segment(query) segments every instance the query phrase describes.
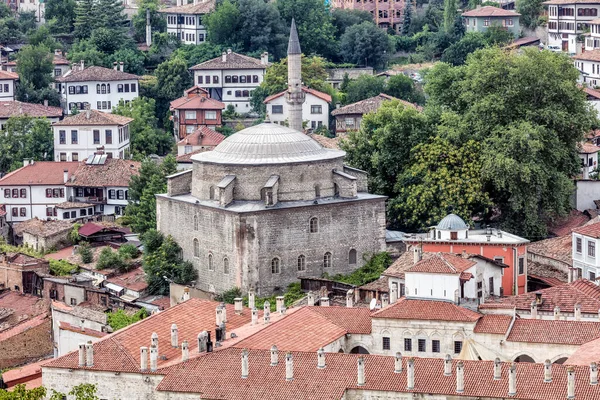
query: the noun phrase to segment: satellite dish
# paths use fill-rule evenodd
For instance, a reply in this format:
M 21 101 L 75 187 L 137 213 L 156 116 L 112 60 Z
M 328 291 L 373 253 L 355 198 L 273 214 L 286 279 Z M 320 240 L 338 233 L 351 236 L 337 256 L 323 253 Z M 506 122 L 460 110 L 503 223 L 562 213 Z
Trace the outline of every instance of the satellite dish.
M 373 298 L 370 303 L 370 307 L 369 305 L 370 310 L 374 310 L 376 308 L 377 300 L 378 299 Z

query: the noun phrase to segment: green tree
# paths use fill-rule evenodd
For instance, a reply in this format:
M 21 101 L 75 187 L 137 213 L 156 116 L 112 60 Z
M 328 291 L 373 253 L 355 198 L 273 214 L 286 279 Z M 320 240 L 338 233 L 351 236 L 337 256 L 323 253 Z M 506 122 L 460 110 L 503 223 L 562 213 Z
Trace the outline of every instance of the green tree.
M 47 0 L 45 4 L 45 17 L 52 29 L 51 30 L 52 33 L 69 33 L 73 31 L 76 14 L 75 10 L 77 6 L 77 2 L 74 0 Z
M 106 63 L 108 58 L 103 52 L 99 51 L 95 44 L 89 39 L 84 40 L 80 40 L 73 45 L 71 49 L 67 54 L 67 58 L 72 62 L 79 62 L 83 59 L 85 66 L 97 66 L 112 67 Z
M 205 42 L 199 45 L 189 45 L 183 44 L 173 52 L 173 57 L 183 58 L 190 67 L 209 60 L 217 57 L 221 55 L 222 51 L 227 50 L 223 47 L 209 42 Z
M 267 51 L 277 59 L 286 55 L 289 27 L 284 24 L 275 2 L 266 2 L 263 0 L 238 0 L 239 10 L 242 16 L 240 27 L 239 41 L 244 52 L 258 52 Z
M 147 310 L 144 307 L 133 314 L 129 315 L 123 309 L 119 309 L 116 311 L 107 313 L 107 322 L 114 331 L 121 329 L 145 318 L 149 315 Z
M 444 15 L 443 13 L 444 21 L 444 31 L 447 33 L 453 33 L 454 28 L 457 17 L 457 9 L 456 0 L 444 0 Z
M 123 36 L 126 32 L 128 22 L 127 17 L 124 12 L 124 5 L 122 1 L 118 0 L 95 0 L 92 10 L 93 12 L 93 29 L 104 28 L 114 30 L 121 33 Z
M 444 51 L 440 60 L 443 62 L 449 63 L 455 66 L 461 65 L 465 63 L 467 56 L 476 50 L 485 47 L 487 44 L 486 36 L 482 33 L 476 32 L 469 32 L 461 40 L 453 44 Z
M 48 100 L 50 104 L 58 105 L 60 100 L 56 95 L 54 90 L 49 87 L 53 79 L 53 73 L 52 54 L 49 48 L 42 45 L 27 45 L 17 54 L 17 72 L 19 73 L 20 83 L 16 95 L 17 99 L 21 101 L 37 103 L 41 103 L 45 100 Z
M 540 17 L 544 9 L 543 4 L 543 0 L 519 0 L 516 5 L 517 7 L 517 12 L 521 14 L 520 21 L 521 24 L 526 27 L 533 30 L 540 24 Z
M 381 274 L 392 264 L 392 259 L 387 252 L 381 252 L 370 255 L 366 253 L 364 258 L 366 262 L 364 265 L 351 273 L 346 275 L 338 274 L 340 275 L 335 275 L 330 279 L 337 281 L 352 284 L 357 286 L 361 286 L 376 280 L 380 278 Z
M 370 12 L 362 10 L 354 9 L 346 9 L 334 8 L 331 13 L 332 17 L 332 23 L 336 29 L 336 38 L 340 38 L 341 36 L 346 30 L 348 28 L 366 21 L 373 22 L 373 17 Z
M 208 32 L 208 39 L 213 43 L 228 46 L 232 46 L 236 45 L 238 40 L 237 33 L 240 31 L 242 16 L 237 2 L 233 2 L 230 0 L 224 0 L 222 3 L 218 3 L 214 11 L 204 16 L 202 21 Z
M 90 37 L 94 26 L 93 5 L 93 0 L 80 0 L 76 2 L 75 12 L 74 27 L 74 36 L 78 39 L 86 39 Z
M 352 103 L 372 97 L 384 92 L 385 85 L 385 81 L 383 77 L 378 77 L 364 74 L 355 79 L 350 81 L 347 86 L 346 93 L 346 104 Z
M 410 33 L 412 20 L 412 12 L 413 14 L 412 5 L 412 0 L 406 0 L 404 11 L 402 29 L 401 33 L 404 35 L 408 35 Z
M 72 274 L 73 272 L 78 270 L 77 266 L 72 264 L 65 260 L 58 260 L 50 259 L 49 261 L 50 273 L 55 276 L 67 276 Z
M 134 30 L 134 37 L 137 42 L 145 42 L 146 32 L 146 10 L 150 10 L 150 21 L 153 32 L 161 32 L 166 30 L 166 19 L 157 11 L 160 9 L 161 3 L 157 0 L 142 0 L 137 3 L 138 11 L 132 18 L 132 22 Z
M 130 73 L 138 75 L 142 75 L 145 71 L 144 65 L 145 63 L 145 58 L 144 53 L 135 48 L 120 48 L 114 52 L 114 53 L 107 57 L 107 62 L 110 66 L 114 62 L 124 62 L 124 72 Z
M 45 119 L 26 116 L 20 116 L 18 117 L 10 117 L 4 126 L 4 130 L 0 133 L 4 135 L 0 143 L 0 173 L 6 173 L 21 167 L 23 159 L 32 159 L 36 161 L 51 161 L 53 158 L 53 135 L 50 123 Z
M 62 47 L 51 34 L 51 33 L 47 25 L 42 25 L 36 29 L 29 32 L 28 35 L 28 44 L 32 46 L 37 46 L 42 45 L 53 51 Z
M 79 230 L 83 224 L 79 223 L 74 223 L 70 232 L 69 231 L 68 239 L 69 239 L 71 243 L 76 244 L 80 242 L 81 238 L 79 235 Z
M 193 86 L 193 81 L 192 76 L 189 71 L 187 63 L 183 58 L 175 57 L 160 64 L 156 70 L 155 74 L 157 78 L 156 94 L 157 116 L 162 119 L 169 110 L 169 102 L 184 95 L 184 91 Z
M 90 246 L 88 242 L 84 242 L 79 245 L 77 252 L 80 256 L 81 260 L 82 263 L 87 264 L 93 262 L 93 253 Z
M 424 95 L 421 89 L 417 88 L 413 80 L 404 74 L 399 74 L 389 78 L 385 85 L 384 92 L 385 93 L 391 96 L 417 104 L 423 104 L 425 101 Z
M 252 91 L 250 100 L 250 104 L 254 112 L 260 116 L 266 115 L 266 106 L 263 101 L 269 96 L 269 91 L 262 85 L 256 88 L 256 89 Z
M 103 27 L 98 27 L 93 30 L 91 34 L 90 41 L 93 46 L 99 51 L 106 54 L 110 54 L 123 47 L 125 43 L 126 38 L 121 31 L 114 29 Z
M 302 81 L 306 86 L 322 91 L 326 90 L 326 85 L 327 73 L 325 67 L 325 60 L 321 57 L 315 56 L 307 57 L 303 55 L 301 59 Z M 271 65 L 266 71 L 262 85 L 266 90 L 269 95 L 277 93 L 287 89 L 287 57 Z
M 384 66 L 387 59 L 387 52 L 392 51 L 392 42 L 386 32 L 381 29 L 371 22 L 363 22 L 363 23 L 349 27 L 341 37 L 340 42 L 340 53 L 344 61 L 365 66 L 371 66 L 375 68 Z
M 110 247 L 103 248 L 98 257 L 96 264 L 96 269 L 101 270 L 108 268 L 117 270 L 120 272 L 126 272 L 129 270 L 130 266 L 126 259 L 124 255 L 117 251 L 113 251 Z
M 0 388 L 0 400 L 43 400 L 46 396 L 47 391 L 44 387 L 40 387 L 32 389 L 27 390 L 25 384 L 19 384 L 9 391 Z

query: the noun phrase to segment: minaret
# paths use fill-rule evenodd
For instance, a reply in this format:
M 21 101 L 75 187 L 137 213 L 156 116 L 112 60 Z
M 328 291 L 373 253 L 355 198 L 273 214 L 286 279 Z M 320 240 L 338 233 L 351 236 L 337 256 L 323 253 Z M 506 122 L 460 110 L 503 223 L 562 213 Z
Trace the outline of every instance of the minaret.
M 289 127 L 299 131 L 303 131 L 302 124 L 302 105 L 305 100 L 305 94 L 302 90 L 301 69 L 301 50 L 296 27 L 294 18 L 292 20 L 288 48 L 288 89 L 286 95 L 286 100 L 289 106 Z
M 149 48 L 151 46 L 152 42 L 152 35 L 150 19 L 150 11 L 148 8 L 146 11 L 146 44 Z

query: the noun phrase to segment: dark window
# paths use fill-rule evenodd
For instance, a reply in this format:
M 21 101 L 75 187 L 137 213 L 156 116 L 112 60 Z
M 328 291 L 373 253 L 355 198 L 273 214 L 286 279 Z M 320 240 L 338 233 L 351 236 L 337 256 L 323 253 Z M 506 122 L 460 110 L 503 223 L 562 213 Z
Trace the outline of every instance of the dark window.
M 82 188 L 76 188 L 76 196 L 79 197 L 84 197 L 84 189 Z
M 106 144 L 112 144 L 112 130 L 105 130 L 105 134 Z
M 48 217 L 52 217 L 53 215 L 53 208 L 51 207 L 47 207 L 46 210 L 46 216 Z
M 4 189 L 4 196 L 5 198 L 9 198 L 11 197 L 11 193 L 10 189 Z
M 243 90 L 242 93 L 242 97 L 249 97 L 249 91 L 247 90 Z
M 424 339 L 418 339 L 418 351 L 421 352 L 426 352 L 426 340 Z
M 17 189 L 12 189 L 12 197 L 14 198 L 18 198 L 19 196 L 19 190 Z
M 225 83 L 231 83 L 231 76 L 227 75 L 226 77 L 225 75 Z M 199 78 L 201 78 L 200 76 Z
M 432 352 L 437 353 L 441 352 L 440 351 L 440 341 L 438 340 L 432 340 Z
M 51 189 L 46 189 L 46 197 L 48 198 L 52 198 L 53 192 L 53 190 Z
M 106 84 L 102 84 L 101 87 L 101 94 L 106 94 Z
M 131 87 L 131 92 L 136 92 L 136 84 L 133 84 L 132 82 Z
M 125 199 L 128 200 L 128 190 L 125 190 Z
M 283 114 L 283 105 L 272 105 L 272 114 Z
M 116 190 L 112 189 L 108 191 L 108 197 L 109 199 L 113 199 L 115 198 Z
M 89 86 L 85 85 L 81 87 L 81 90 L 83 94 L 87 94 L 88 92 L 88 87 Z
M 111 94 L 110 93 L 110 84 L 107 84 L 107 93 Z
M 124 90 L 125 92 L 129 92 L 130 90 L 130 85 L 128 84 L 124 84 Z
M 349 264 L 351 265 L 355 265 L 357 262 L 357 253 L 355 249 L 351 249 L 349 252 Z
M 119 84 L 118 83 L 117 88 L 118 93 L 122 93 L 123 91 L 123 84 Z
M 213 84 L 215 84 L 219 83 L 219 79 L 218 76 L 214 75 L 212 80 L 213 82 Z
M 77 217 L 76 212 L 77 211 L 71 211 L 71 218 L 75 218 Z
M 280 272 L 280 262 L 279 258 L 273 258 L 271 262 L 271 267 L 273 275 L 274 274 L 279 274 Z
M 240 79 L 240 83 L 246 83 L 246 76 L 241 75 L 239 79 Z
M 20 210 L 20 215 L 21 217 L 25 217 L 27 215 L 26 213 L 26 209 L 25 207 L 21 207 Z
M 317 217 L 312 217 L 309 221 L 309 232 L 312 233 L 317 233 L 318 231 L 318 221 Z
M 68 89 L 69 94 L 75 94 L 75 87 L 73 86 L 69 86 Z
M 87 210 L 85 209 L 81 209 L 80 212 L 80 216 L 86 216 L 87 214 Z
M 78 142 L 78 134 L 77 130 L 72 130 L 71 133 L 71 143 L 73 144 L 77 144 Z
M 76 152 L 72 153 L 72 161 L 76 162 L 80 160 L 78 158 L 78 154 L 79 153 Z
M 457 232 L 451 232 L 450 235 L 451 236 L 450 239 L 453 240 L 457 240 L 458 238 Z
M 100 130 L 93 130 L 93 143 L 96 144 L 100 144 Z
M 64 212 L 63 215 L 63 219 L 69 219 L 69 217 L 70 213 L 68 212 Z
M 589 274 L 589 280 L 591 281 L 595 281 L 596 277 L 596 274 L 595 273 L 590 271 L 588 274 Z
M 588 256 L 591 257 L 595 257 L 595 242 L 591 241 L 588 241 Z
M 18 208 L 14 207 L 16 208 L 12 208 L 12 216 L 14 217 L 18 217 L 18 212 L 19 212 Z
M 326 268 L 328 268 L 332 266 L 332 255 L 330 252 L 326 252 L 324 255 L 323 267 Z
M 20 189 L 20 196 L 18 197 L 22 198 L 26 198 L 27 197 L 27 193 L 26 189 Z
M 477 284 L 477 297 L 480 298 L 482 297 L 482 281 L 478 281 Z
M 320 105 L 311 105 L 311 114 L 322 114 L 322 106 Z
M 463 343 L 462 341 L 454 341 L 454 352 L 455 354 L 459 354 L 461 352 Z
M 577 253 L 581 253 L 582 251 L 582 239 L 580 238 L 576 238 L 576 251 Z
M 118 190 L 117 193 L 117 199 L 122 200 L 124 199 L 124 191 L 122 190 Z
M 404 351 L 412 351 L 412 339 L 408 338 L 405 338 L 404 341 Z
M 383 337 L 383 343 L 382 341 L 383 350 L 390 350 L 391 347 L 390 342 L 390 337 Z
M 232 75 L 232 83 L 238 83 L 238 76 L 234 75 L 233 77 Z
M 59 143 L 62 144 L 66 144 L 66 131 L 64 130 L 60 130 L 59 133 Z
M 522 257 L 521 256 L 518 260 L 518 274 L 520 275 L 524 274 L 524 258 Z
M 259 81 L 259 77 L 257 75 L 253 75 L 253 83 L 258 83 Z
M 72 305 L 76 305 L 77 303 L 76 304 L 76 299 L 74 298 L 70 298 L 70 304 Z

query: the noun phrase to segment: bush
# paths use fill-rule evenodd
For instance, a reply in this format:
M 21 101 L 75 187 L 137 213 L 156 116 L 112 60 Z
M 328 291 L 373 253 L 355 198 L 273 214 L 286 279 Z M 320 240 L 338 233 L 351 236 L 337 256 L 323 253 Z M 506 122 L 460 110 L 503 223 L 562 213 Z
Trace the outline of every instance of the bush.
M 417 45 L 417 41 L 411 37 L 409 36 L 397 36 L 395 37 L 396 43 L 396 50 L 398 51 L 411 52 L 415 51 Z
M 283 294 L 284 298 L 284 302 L 287 307 L 305 296 L 305 294 L 300 287 L 300 283 L 293 283 L 287 286 L 287 291 Z M 231 304 L 233 304 L 236 297 L 241 297 L 241 290 L 237 287 L 229 290 L 219 295 L 215 296 L 215 300 Z M 264 308 L 264 304 L 267 300 L 269 302 L 271 311 L 276 311 L 276 299 L 277 295 L 273 295 L 268 297 L 255 297 L 255 307 L 260 310 Z M 248 307 L 248 296 L 244 296 L 243 301 L 244 305 Z
M 57 260 L 49 259 L 50 269 L 50 273 L 55 276 L 67 276 L 72 274 L 78 270 L 77 266 L 68 262 L 65 260 Z
M 136 258 L 139 252 L 136 246 L 132 244 L 123 244 L 118 250 L 119 255 L 121 255 L 125 260 L 129 259 Z
M 74 244 L 78 244 L 81 239 L 78 232 L 80 227 L 83 226 L 79 223 L 75 223 L 69 233 L 69 240 Z
M 90 246 L 89 243 L 82 243 L 78 248 L 77 253 L 80 255 L 82 263 L 87 264 L 93 262 L 93 254 Z
M 390 255 L 386 252 L 379 252 L 381 253 L 374 254 L 365 265 L 356 270 L 350 274 L 344 275 L 339 274 L 332 277 L 330 279 L 337 281 L 355 285 L 358 287 L 378 279 L 385 270 L 391 265 L 392 261 Z
M 107 322 L 115 332 L 116 331 L 134 323 L 146 318 L 149 314 L 146 309 L 142 308 L 133 315 L 129 315 L 123 311 L 125 310 L 120 309 L 114 312 L 107 313 Z
M 126 272 L 130 266 L 123 255 L 118 252 L 112 251 L 111 247 L 105 247 L 100 253 L 98 260 L 96 264 L 96 269 L 102 270 L 107 268 L 116 269 L 120 272 Z

